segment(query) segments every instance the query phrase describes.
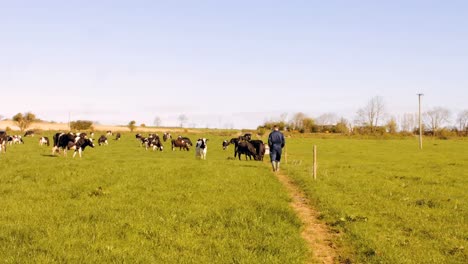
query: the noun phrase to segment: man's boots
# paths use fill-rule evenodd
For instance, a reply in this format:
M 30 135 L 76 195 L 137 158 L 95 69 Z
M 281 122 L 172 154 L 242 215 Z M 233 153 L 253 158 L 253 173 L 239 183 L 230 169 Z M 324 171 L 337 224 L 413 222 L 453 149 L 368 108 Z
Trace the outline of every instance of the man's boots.
M 276 162 L 274 161 L 271 162 L 272 164 L 273 171 L 276 171 Z
M 276 171 L 279 171 L 280 167 L 280 163 L 278 160 L 276 163 Z

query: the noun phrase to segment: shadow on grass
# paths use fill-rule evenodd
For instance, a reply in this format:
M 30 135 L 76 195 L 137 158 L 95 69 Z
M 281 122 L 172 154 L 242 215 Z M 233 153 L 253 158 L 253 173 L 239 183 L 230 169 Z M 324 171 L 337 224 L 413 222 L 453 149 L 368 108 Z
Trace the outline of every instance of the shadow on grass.
M 41 154 L 41 156 L 47 157 L 51 157 L 55 158 L 59 156 L 58 155 L 48 154 Z

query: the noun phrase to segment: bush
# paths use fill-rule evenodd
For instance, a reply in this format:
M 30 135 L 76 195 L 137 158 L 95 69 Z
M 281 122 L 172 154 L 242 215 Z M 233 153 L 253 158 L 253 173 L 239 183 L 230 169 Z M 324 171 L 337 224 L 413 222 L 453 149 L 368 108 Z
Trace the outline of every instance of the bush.
M 78 120 L 76 121 L 72 121 L 70 124 L 70 129 L 75 130 L 79 130 L 79 131 L 91 129 L 92 131 L 92 127 L 93 123 L 92 121 L 82 120 Z

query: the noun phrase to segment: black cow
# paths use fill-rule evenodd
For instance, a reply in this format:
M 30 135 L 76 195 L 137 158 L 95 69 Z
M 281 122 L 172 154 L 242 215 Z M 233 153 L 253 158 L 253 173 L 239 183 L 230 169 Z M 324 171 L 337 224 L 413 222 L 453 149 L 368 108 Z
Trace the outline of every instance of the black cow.
M 253 155 L 255 160 L 258 160 L 258 156 L 257 156 L 255 147 L 249 142 L 247 141 L 241 141 L 240 143 L 239 141 L 236 150 L 236 155 L 239 155 L 239 160 L 241 160 L 241 154 L 245 154 L 246 156 L 246 161 L 248 156 L 249 157 L 251 161 Z
M 108 145 L 108 141 L 106 136 L 105 135 L 101 135 L 98 140 L 98 145 L 100 146 L 104 145 Z
M 250 133 L 246 133 L 242 138 L 247 141 L 250 141 L 252 137 L 252 134 Z
M 63 149 L 65 157 L 67 154 L 67 150 L 73 149 L 74 151 L 73 158 L 76 154 L 78 152 L 81 159 L 81 154 L 87 146 L 94 148 L 94 145 L 91 139 L 87 138 L 86 133 L 81 133 L 78 137 L 71 133 L 56 133 L 53 138 L 54 146 L 52 152 L 52 156 L 61 149 Z
M 50 146 L 50 142 L 48 137 L 41 137 L 39 140 L 39 145 L 41 146 L 45 144 L 45 145 Z
M 122 134 L 118 133 L 117 132 L 115 140 L 120 140 L 121 136 L 121 135 Z
M 234 157 L 236 157 L 237 146 L 239 141 L 239 138 L 230 138 L 232 139 L 228 142 L 231 144 L 234 144 Z
M 264 161 L 263 160 L 263 158 L 265 154 L 265 146 L 262 140 L 250 140 L 249 142 L 253 145 L 256 150 L 256 155 L 257 153 L 256 160 Z
M 31 136 L 33 137 L 34 135 L 34 131 L 33 130 L 29 130 L 25 132 L 24 137 Z

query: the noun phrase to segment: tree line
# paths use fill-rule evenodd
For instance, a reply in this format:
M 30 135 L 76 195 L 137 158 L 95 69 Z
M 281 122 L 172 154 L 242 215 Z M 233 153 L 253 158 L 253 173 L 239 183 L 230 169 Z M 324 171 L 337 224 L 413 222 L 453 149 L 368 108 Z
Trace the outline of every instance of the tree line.
M 419 118 L 418 113 L 407 113 L 397 116 L 388 113 L 382 97 L 377 96 L 370 99 L 367 104 L 357 110 L 353 120 L 349 120 L 332 113 L 326 113 L 314 118 L 308 116 L 301 112 L 296 113 L 287 121 L 288 114 L 284 113 L 277 119 L 264 122 L 264 124 L 257 127 L 257 133 L 264 134 L 275 125 L 279 126 L 281 130 L 303 133 L 336 133 L 352 135 L 378 135 L 391 134 L 410 135 L 419 134 Z M 422 113 L 422 130 L 425 135 L 437 136 L 443 138 L 450 136 L 468 136 L 468 110 L 461 111 L 456 117 L 455 122 L 452 122 L 452 113 L 447 109 L 443 107 L 433 107 Z

